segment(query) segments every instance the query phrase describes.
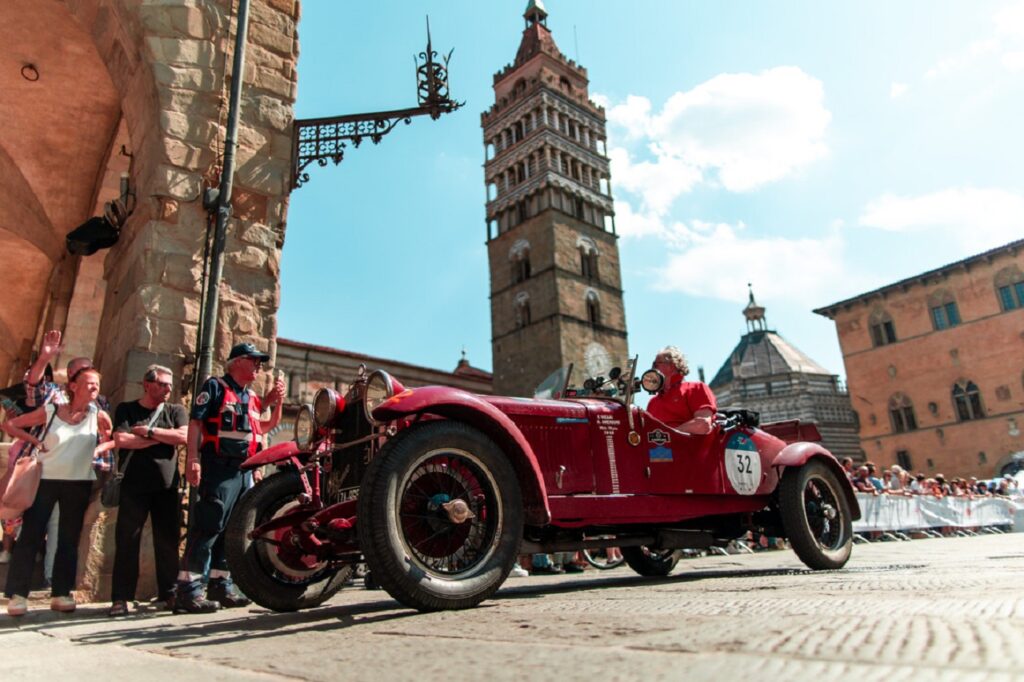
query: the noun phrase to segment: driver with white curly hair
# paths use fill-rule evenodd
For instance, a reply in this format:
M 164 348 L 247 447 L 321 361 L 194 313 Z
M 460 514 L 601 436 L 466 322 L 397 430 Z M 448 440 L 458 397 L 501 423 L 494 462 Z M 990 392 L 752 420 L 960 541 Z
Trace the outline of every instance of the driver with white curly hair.
M 657 353 L 652 367 L 664 376 L 664 381 L 658 393 L 652 397 L 647 407 L 647 412 L 667 425 L 679 431 L 696 435 L 703 435 L 711 432 L 713 418 L 717 410 L 716 400 L 709 386 L 702 382 L 687 382 L 683 380 L 690 371 L 685 357 L 676 346 L 667 346 Z

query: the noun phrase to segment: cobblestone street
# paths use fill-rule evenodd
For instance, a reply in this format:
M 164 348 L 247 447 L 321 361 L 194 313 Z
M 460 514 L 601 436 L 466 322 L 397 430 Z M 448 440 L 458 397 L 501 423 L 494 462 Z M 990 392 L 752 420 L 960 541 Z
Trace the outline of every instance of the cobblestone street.
M 384 593 L 348 588 L 323 608 L 282 615 L 255 608 L 188 617 L 149 612 L 114 621 L 105 618 L 106 605 L 85 606 L 69 617 L 39 610 L 18 621 L 0 615 L 0 642 L 5 680 L 51 679 L 71 673 L 74 679 L 130 680 L 183 679 L 236 680 L 273 679 L 324 680 L 586 679 L 593 680 L 663 679 L 768 680 L 854 679 L 1005 680 L 1024 678 L 1024 534 L 858 545 L 846 570 L 812 574 L 788 551 L 683 561 L 668 580 L 644 580 L 625 567 L 606 572 L 590 571 L 581 575 L 511 579 L 497 597 L 474 610 L 421 615 L 400 607 Z

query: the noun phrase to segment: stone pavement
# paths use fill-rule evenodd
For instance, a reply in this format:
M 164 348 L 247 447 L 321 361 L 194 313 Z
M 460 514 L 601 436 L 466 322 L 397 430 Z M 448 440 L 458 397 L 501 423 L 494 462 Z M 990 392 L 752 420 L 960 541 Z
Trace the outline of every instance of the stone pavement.
M 142 612 L 119 621 L 105 618 L 106 605 L 84 606 L 73 616 L 34 611 L 19 621 L 0 615 L 0 657 L 3 681 L 34 679 L 175 680 L 448 680 L 471 679 L 630 680 L 634 679 L 783 680 L 833 679 L 1024 680 L 1024 534 L 858 545 L 847 569 L 835 572 L 809 572 L 790 551 L 684 560 L 669 579 L 642 579 L 627 568 L 578 575 L 511 579 L 496 598 L 470 611 L 421 614 L 400 607 L 384 593 L 348 588 L 323 608 L 282 615 L 254 608 L 194 617 Z

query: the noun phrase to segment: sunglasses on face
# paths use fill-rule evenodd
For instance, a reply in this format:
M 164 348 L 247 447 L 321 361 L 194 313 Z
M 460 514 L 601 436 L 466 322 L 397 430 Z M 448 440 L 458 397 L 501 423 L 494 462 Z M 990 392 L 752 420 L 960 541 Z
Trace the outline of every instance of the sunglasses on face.
M 148 383 L 155 384 L 162 388 L 169 390 L 173 387 L 171 382 L 165 382 L 153 380 L 148 380 L 147 379 Z

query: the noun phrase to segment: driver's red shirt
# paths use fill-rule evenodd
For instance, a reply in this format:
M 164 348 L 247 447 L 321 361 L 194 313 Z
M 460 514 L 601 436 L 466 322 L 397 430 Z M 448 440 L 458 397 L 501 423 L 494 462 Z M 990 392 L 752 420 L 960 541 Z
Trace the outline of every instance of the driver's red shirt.
M 713 414 L 717 409 L 717 404 L 714 396 L 707 384 L 700 382 L 684 382 L 682 375 L 677 374 L 669 380 L 669 385 L 650 399 L 646 411 L 669 426 L 677 427 L 694 418 L 695 413 L 702 409 L 709 409 Z

